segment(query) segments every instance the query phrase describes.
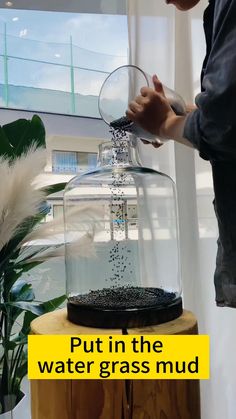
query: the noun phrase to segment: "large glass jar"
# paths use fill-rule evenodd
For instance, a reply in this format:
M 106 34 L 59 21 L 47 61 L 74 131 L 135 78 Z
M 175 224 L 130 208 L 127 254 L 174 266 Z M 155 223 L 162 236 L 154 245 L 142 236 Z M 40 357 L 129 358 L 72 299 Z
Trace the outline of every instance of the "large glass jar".
M 182 307 L 179 258 L 178 223 L 175 185 L 171 178 L 164 174 L 141 166 L 136 159 L 136 150 L 133 146 L 131 138 L 127 135 L 125 140 L 118 143 L 111 142 L 100 144 L 98 164 L 96 169 L 73 178 L 66 187 L 64 197 L 67 289 L 68 302 L 67 307 L 69 320 L 75 323 L 93 327 L 110 328 L 140 327 L 169 321 L 181 315 Z

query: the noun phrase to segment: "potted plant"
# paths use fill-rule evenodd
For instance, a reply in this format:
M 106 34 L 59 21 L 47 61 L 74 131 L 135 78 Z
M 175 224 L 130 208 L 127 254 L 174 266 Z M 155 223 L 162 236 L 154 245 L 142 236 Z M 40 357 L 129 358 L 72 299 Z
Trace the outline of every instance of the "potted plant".
M 27 374 L 27 336 L 29 332 L 31 321 L 38 316 L 58 308 L 65 299 L 65 295 L 45 302 L 36 301 L 34 292 L 31 283 L 22 279 L 22 273 L 29 272 L 33 268 L 45 260 L 36 256 L 42 253 L 42 249 L 37 249 L 33 246 L 26 246 L 29 239 L 46 214 L 48 210 L 46 203 L 46 198 L 48 194 L 64 189 L 64 184 L 55 185 L 45 188 L 37 188 L 33 183 L 38 174 L 42 171 L 45 164 L 45 131 L 42 121 L 35 114 L 31 120 L 21 119 L 7 125 L 0 127 L 0 258 L 0 419 L 12 417 L 9 412 L 13 410 L 13 418 L 21 419 L 20 413 L 14 413 L 20 406 L 24 397 L 21 388 L 22 379 Z M 26 419 L 23 413 L 22 419 Z

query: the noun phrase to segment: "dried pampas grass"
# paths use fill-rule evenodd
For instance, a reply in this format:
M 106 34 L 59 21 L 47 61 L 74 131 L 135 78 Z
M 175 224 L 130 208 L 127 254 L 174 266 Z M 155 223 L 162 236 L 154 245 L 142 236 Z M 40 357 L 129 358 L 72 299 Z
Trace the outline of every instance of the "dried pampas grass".
M 0 161 L 0 242 L 0 250 L 4 247 L 15 234 L 24 221 L 29 217 L 35 216 L 39 211 L 40 204 L 46 197 L 45 192 L 36 189 L 34 185 L 35 178 L 42 172 L 46 162 L 46 151 L 43 149 L 36 149 L 36 146 L 33 146 L 23 155 L 11 163 L 7 159 L 1 158 Z
M 65 252 L 69 254 L 70 257 L 74 257 L 79 258 L 77 257 L 88 258 L 94 258 L 97 256 L 94 241 L 94 235 L 90 233 L 87 233 L 77 240 L 73 242 L 61 245 L 55 248 L 50 248 L 37 253 L 36 255 L 28 259 L 25 263 L 39 262 L 43 262 L 52 259 L 58 258 L 65 257 Z
M 0 157 L 0 179 L 2 180 L 0 184 L 0 251 L 14 236 L 19 231 L 25 221 L 30 217 L 36 216 L 39 213 L 42 202 L 46 200 L 46 191 L 36 188 L 35 183 L 37 177 L 43 170 L 46 163 L 46 151 L 32 146 L 26 153 L 11 163 L 6 159 Z M 69 207 L 67 213 L 67 226 L 69 233 L 73 238 L 66 246 L 66 248 L 71 256 L 76 255 L 82 257 L 96 257 L 94 241 L 95 234 L 103 229 L 104 210 L 91 204 L 85 204 L 83 205 Z M 28 245 L 39 240 L 46 240 L 64 235 L 64 221 L 63 217 L 59 217 L 49 222 L 39 225 L 32 231 L 18 244 L 21 259 Z M 48 245 L 42 250 L 34 251 L 31 257 L 23 257 L 22 262 L 29 263 L 39 261 L 44 261 L 51 258 L 61 257 L 65 256 L 65 243 L 54 246 Z M 82 236 L 78 237 L 78 224 L 84 233 Z
M 65 251 L 72 257 L 76 256 L 77 257 L 94 258 L 96 255 L 94 240 L 95 234 L 103 230 L 103 225 L 104 209 L 95 207 L 95 205 L 83 204 L 70 208 L 67 212 L 67 217 L 69 221 L 67 224 L 69 240 L 66 244 L 66 249 L 64 243 L 41 251 L 28 259 L 27 263 L 38 261 L 45 261 L 52 258 L 65 257 Z M 38 240 L 46 240 L 58 238 L 61 239 L 62 232 L 64 235 L 64 217 L 61 216 L 39 226 L 33 231 L 27 235 L 21 245 L 26 245 L 35 241 L 37 243 Z M 80 227 L 80 231 L 77 230 L 78 226 Z M 79 233 L 82 229 L 83 234 Z M 22 250 L 21 255 L 23 254 L 24 250 Z
M 67 229 L 71 231 L 77 231 L 78 224 L 83 231 L 89 232 L 93 231 L 94 235 L 97 231 L 101 231 L 103 227 L 104 209 L 95 205 L 89 204 L 81 204 L 67 209 Z M 56 236 L 56 235 L 64 233 L 64 216 L 58 216 L 52 220 L 37 227 L 25 237 L 21 245 L 31 241 L 38 240 L 46 240 Z

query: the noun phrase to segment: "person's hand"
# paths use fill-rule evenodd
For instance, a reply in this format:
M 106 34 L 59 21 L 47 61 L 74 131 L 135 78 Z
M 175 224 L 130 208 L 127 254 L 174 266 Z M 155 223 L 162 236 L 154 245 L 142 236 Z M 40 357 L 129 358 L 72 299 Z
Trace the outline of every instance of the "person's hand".
M 141 94 L 135 98 L 132 102 L 130 102 L 128 110 L 126 111 L 126 115 L 129 119 L 138 124 L 144 129 L 154 135 L 159 136 L 163 138 L 168 138 L 168 135 L 166 135 L 165 130 L 166 122 L 171 119 L 176 117 L 176 115 L 172 109 L 165 96 L 162 84 L 159 80 L 155 74 L 153 77 L 154 89 L 147 87 L 141 88 L 140 92 Z
M 193 104 L 186 104 L 186 112 L 187 114 L 192 112 L 196 110 L 197 108 L 197 106 Z

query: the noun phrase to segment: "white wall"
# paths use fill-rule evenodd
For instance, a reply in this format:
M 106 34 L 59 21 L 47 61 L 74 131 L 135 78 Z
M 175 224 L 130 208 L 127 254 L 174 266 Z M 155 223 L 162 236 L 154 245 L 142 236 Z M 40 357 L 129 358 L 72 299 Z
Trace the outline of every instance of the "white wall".
M 21 118 L 31 119 L 33 114 L 38 114 L 42 119 L 46 129 L 47 136 L 54 135 L 79 137 L 90 138 L 110 138 L 109 129 L 107 125 L 100 119 L 96 119 L 73 116 L 57 115 L 46 113 L 22 111 L 5 109 L 0 109 L 0 125 L 6 124 L 15 120 Z

